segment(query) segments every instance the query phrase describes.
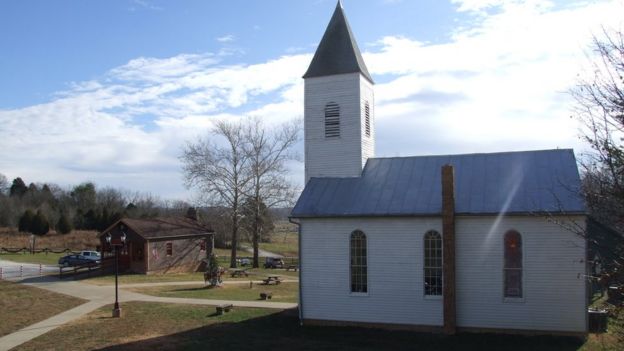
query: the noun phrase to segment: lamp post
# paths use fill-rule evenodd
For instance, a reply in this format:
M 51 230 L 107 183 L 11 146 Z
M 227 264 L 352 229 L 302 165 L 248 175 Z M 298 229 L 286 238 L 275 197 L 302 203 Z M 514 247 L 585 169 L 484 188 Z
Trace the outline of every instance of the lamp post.
M 118 266 L 119 250 L 124 246 L 126 239 L 126 234 L 121 230 L 122 235 L 119 238 L 119 242 L 113 242 L 111 232 L 106 236 L 106 240 L 108 244 L 114 247 L 115 251 L 115 300 L 114 307 L 112 313 L 112 318 L 117 318 L 121 317 L 121 308 L 119 307 L 118 296 Z

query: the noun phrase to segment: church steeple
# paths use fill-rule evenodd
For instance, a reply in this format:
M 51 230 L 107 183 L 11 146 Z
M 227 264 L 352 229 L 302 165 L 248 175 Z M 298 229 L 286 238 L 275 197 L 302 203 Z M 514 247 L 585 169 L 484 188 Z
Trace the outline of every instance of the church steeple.
M 304 77 L 305 182 L 314 177 L 360 177 L 364 165 L 369 158 L 374 157 L 375 141 L 374 121 L 375 117 L 374 92 L 374 84 L 363 60 L 343 11 L 341 2 L 339 2 L 309 67 Z
M 338 1 L 335 11 L 330 21 L 308 69 L 303 78 L 317 77 L 359 72 L 368 80 L 372 83 L 374 83 L 368 71 L 363 59 L 343 10 L 341 2 Z

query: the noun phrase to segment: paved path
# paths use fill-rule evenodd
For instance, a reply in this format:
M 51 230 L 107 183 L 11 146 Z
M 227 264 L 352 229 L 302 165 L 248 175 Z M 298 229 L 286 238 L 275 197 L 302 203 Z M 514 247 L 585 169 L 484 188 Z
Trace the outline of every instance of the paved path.
M 0 338 L 0 351 L 6 351 L 54 329 L 59 326 L 72 321 L 101 307 L 112 303 L 114 295 L 114 285 L 101 286 L 73 281 L 64 281 L 52 276 L 48 276 L 21 283 L 31 286 L 88 300 L 89 302 Z M 177 282 L 130 284 L 120 285 L 121 289 L 119 293 L 120 302 L 139 301 L 184 304 L 209 305 L 231 304 L 236 307 L 248 307 L 278 309 L 297 308 L 297 303 L 286 303 L 258 301 L 211 300 L 207 299 L 187 298 L 157 297 L 124 290 L 124 288 L 175 285 L 201 285 L 201 282 L 194 281 L 192 282 Z M 237 284 L 239 281 L 229 281 L 228 284 Z M 241 281 L 241 283 L 248 283 L 248 281 Z
M 284 258 L 284 256 L 276 253 L 267 251 L 260 249 L 258 251 L 258 256 L 261 257 L 269 257 Z M 248 246 L 244 245 L 241 245 L 241 248 L 245 251 L 249 253 L 253 254 L 253 247 Z
M 0 267 L 2 270 L 2 279 L 9 280 L 20 279 L 20 275 L 23 277 L 32 277 L 40 275 L 40 264 L 25 263 L 15 262 L 7 260 L 0 259 Z M 54 273 L 58 275 L 59 268 L 55 265 L 41 265 L 41 273 L 46 274 Z M 20 267 L 22 268 L 20 272 Z

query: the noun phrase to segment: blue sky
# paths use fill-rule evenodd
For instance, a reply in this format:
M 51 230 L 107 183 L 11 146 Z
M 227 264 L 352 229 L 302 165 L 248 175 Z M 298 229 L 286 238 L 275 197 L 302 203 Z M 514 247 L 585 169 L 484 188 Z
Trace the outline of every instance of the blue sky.
M 215 120 L 257 115 L 272 124 L 303 116 L 302 76 L 336 5 L 334 0 L 288 1 L 284 0 L 176 1 L 128 0 L 94 1 L 23 1 L 0 1 L 0 172 L 10 178 L 21 176 L 28 182 L 52 182 L 65 185 L 91 180 L 102 186 L 113 186 L 153 193 L 164 198 L 188 199 L 192 193 L 183 188 L 178 157 L 183 143 L 206 134 Z M 587 44 L 600 27 L 621 28 L 622 1 L 452 0 L 448 1 L 344 0 L 343 5 L 368 67 L 376 82 L 377 156 L 386 156 L 499 151 L 567 147 L 584 150 L 577 137 L 579 126 L 570 118 L 571 100 L 565 92 L 588 66 Z M 303 164 L 291 164 L 293 182 L 303 185 Z

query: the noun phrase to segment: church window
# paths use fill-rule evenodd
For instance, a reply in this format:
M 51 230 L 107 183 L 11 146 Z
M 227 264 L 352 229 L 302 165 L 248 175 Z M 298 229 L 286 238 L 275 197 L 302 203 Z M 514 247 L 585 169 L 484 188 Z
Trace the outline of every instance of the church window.
M 424 289 L 425 295 L 436 296 L 442 295 L 443 283 L 442 269 L 443 265 L 442 258 L 442 239 L 440 234 L 435 231 L 428 231 L 424 237 Z
M 325 137 L 327 138 L 340 137 L 340 109 L 339 105 L 333 102 L 329 102 L 325 107 Z
M 370 109 L 369 102 L 367 101 L 365 101 L 365 109 L 364 107 L 365 113 L 365 132 L 367 137 L 370 137 L 371 135 L 371 130 L 370 113 Z
M 517 232 L 512 230 L 506 233 L 504 237 L 504 297 L 522 298 L 522 244 L 521 235 Z
M 351 292 L 356 293 L 367 293 L 367 249 L 366 236 L 362 231 L 356 230 L 350 235 L 350 266 Z

